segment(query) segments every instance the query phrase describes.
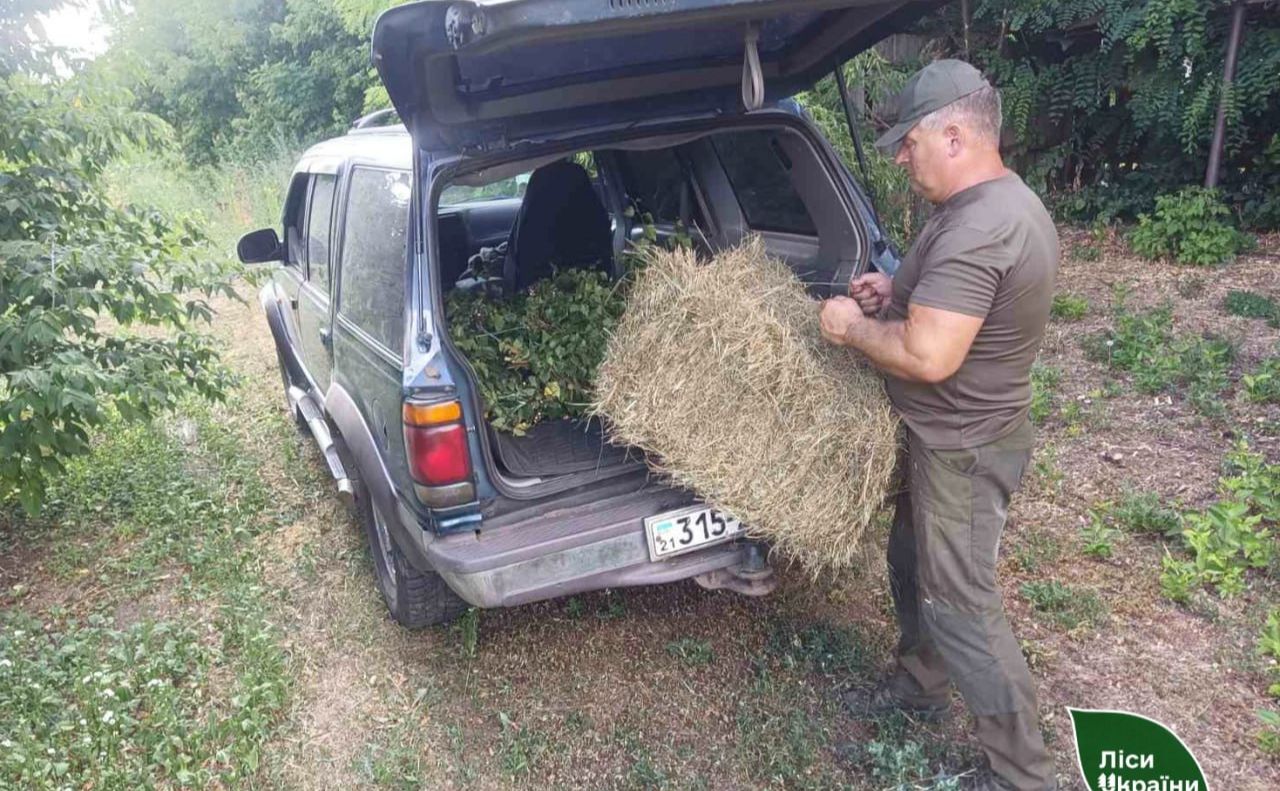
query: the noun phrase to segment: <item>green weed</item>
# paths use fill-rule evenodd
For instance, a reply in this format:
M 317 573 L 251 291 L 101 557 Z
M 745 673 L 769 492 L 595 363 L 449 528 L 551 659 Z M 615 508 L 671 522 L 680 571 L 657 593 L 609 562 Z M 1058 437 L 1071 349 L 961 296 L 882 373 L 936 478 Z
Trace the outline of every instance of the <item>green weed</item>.
M 1101 257 L 1101 250 L 1098 246 L 1090 244 L 1077 244 L 1072 247 L 1071 252 L 1073 259 L 1083 262 L 1097 262 Z
M 1280 320 L 1280 307 L 1271 298 L 1253 291 L 1243 290 L 1231 290 L 1224 299 L 1223 308 L 1228 314 L 1240 317 L 1266 319 L 1274 324 Z
M 715 655 L 709 642 L 692 638 L 683 638 L 669 643 L 665 647 L 669 654 L 680 659 L 683 664 L 692 667 L 708 665 L 714 661 Z
M 1055 580 L 1025 582 L 1020 588 L 1020 592 L 1032 605 L 1036 611 L 1046 616 L 1050 622 L 1070 632 L 1083 626 L 1095 626 L 1101 623 L 1106 613 L 1106 606 L 1095 591 L 1073 588 Z
M 1252 401 L 1260 403 L 1280 403 L 1280 357 L 1271 357 L 1264 360 L 1254 372 L 1242 376 L 1241 380 L 1247 398 Z
M 777 659 L 786 668 L 803 668 L 826 675 L 848 676 L 865 672 L 870 667 L 871 653 L 865 636 L 854 627 L 839 626 L 824 622 L 816 622 L 797 629 L 789 623 L 780 622 L 773 628 L 766 645 L 766 654 Z
M 1131 312 L 1122 305 L 1117 309 L 1114 328 L 1086 339 L 1085 350 L 1089 358 L 1130 374 L 1138 392 L 1151 394 L 1180 389 L 1185 391 L 1189 400 L 1199 412 L 1219 418 L 1224 412 L 1218 395 L 1230 385 L 1228 374 L 1236 352 L 1234 344 L 1223 338 L 1176 335 L 1172 328 L 1172 309 L 1169 305 L 1141 312 Z
M 472 607 L 466 610 L 454 626 L 460 636 L 462 653 L 468 657 L 475 657 L 479 639 L 480 609 Z
M 1051 308 L 1051 314 L 1052 318 L 1062 321 L 1072 322 L 1077 321 L 1085 317 L 1089 310 L 1089 303 L 1084 297 L 1068 294 L 1059 294 L 1054 296 Z
M 522 726 L 517 727 L 505 712 L 499 712 L 499 719 L 502 730 L 502 737 L 500 750 L 502 767 L 508 776 L 515 777 L 528 774 L 537 764 L 547 750 L 549 742 L 547 736 L 538 730 Z
M 1280 465 L 1269 464 L 1261 454 L 1251 453 L 1242 442 L 1228 456 L 1227 465 L 1231 473 L 1219 479 L 1220 499 L 1202 511 L 1189 512 L 1182 516 L 1181 540 L 1190 557 L 1178 558 L 1168 553 L 1162 562 L 1161 587 L 1164 595 L 1174 601 L 1185 602 L 1198 587 L 1212 586 L 1221 597 L 1228 598 L 1244 591 L 1248 570 L 1268 567 L 1276 554 L 1272 528 L 1280 517 Z
M 1012 547 L 1011 556 L 1014 562 L 1025 572 L 1031 574 L 1039 573 L 1046 567 L 1054 564 L 1064 556 L 1064 549 L 1060 541 L 1050 533 L 1040 530 L 1030 530 L 1020 535 L 1016 544 Z
M 1114 551 L 1113 542 L 1120 532 L 1109 526 L 1103 516 L 1095 511 L 1090 511 L 1088 523 L 1082 530 L 1082 537 L 1084 541 L 1083 553 L 1087 555 L 1101 559 L 1107 559 L 1112 557 Z
M 1257 715 L 1263 726 L 1262 730 L 1257 734 L 1257 739 L 1260 749 L 1267 755 L 1273 758 L 1280 758 L 1280 713 L 1266 710 L 1257 710 Z
M 1030 373 L 1032 398 L 1029 410 L 1029 415 L 1032 422 L 1038 425 L 1043 423 L 1052 414 L 1056 401 L 1056 388 L 1060 381 L 1061 373 L 1059 369 L 1037 361 L 1032 367 Z
M 1178 512 L 1164 505 L 1158 494 L 1151 492 L 1126 491 L 1116 503 L 1103 505 L 1103 510 L 1110 521 L 1125 532 L 1141 534 L 1157 534 L 1165 536 L 1177 536 L 1181 529 L 1181 520 Z

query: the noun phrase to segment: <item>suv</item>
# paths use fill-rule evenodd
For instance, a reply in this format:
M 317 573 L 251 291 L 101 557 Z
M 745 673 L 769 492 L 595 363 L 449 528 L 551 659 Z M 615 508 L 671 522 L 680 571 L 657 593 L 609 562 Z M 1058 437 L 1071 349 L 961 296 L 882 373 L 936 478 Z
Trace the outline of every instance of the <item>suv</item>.
M 512 293 L 567 265 L 621 274 L 620 255 L 631 238 L 685 234 L 708 254 L 759 234 L 772 254 L 790 265 L 816 296 L 830 295 L 869 266 L 892 272 L 897 261 L 862 190 L 790 96 L 936 3 L 842 0 L 522 0 L 494 5 L 432 0 L 386 10 L 374 26 L 373 61 L 405 126 L 380 126 L 365 118 L 350 133 L 308 149 L 294 169 L 283 211 L 283 240 L 274 228 L 246 234 L 237 248 L 245 263 L 279 261 L 259 298 L 275 342 L 288 408 L 320 445 L 339 492 L 352 499 L 368 535 L 379 588 L 393 617 L 410 628 L 447 621 L 467 607 L 509 606 L 596 589 L 694 579 L 703 586 L 759 595 L 772 588 L 761 547 L 745 539 L 737 522 L 701 504 L 693 494 L 650 476 L 639 454 L 609 445 L 596 425 L 550 420 L 520 437 L 490 427 L 473 368 L 451 340 L 445 296 L 458 287 Z M 477 275 L 480 259 L 495 263 L 492 276 Z

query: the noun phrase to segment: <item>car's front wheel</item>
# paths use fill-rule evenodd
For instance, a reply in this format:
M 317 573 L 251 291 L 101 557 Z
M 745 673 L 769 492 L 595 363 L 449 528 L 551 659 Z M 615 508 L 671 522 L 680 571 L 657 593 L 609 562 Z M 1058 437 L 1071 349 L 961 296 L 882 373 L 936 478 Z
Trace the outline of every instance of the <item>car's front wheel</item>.
M 413 629 L 449 622 L 460 616 L 469 605 L 451 590 L 439 575 L 430 571 L 420 571 L 411 564 L 392 538 L 386 516 L 369 495 L 367 488 L 362 485 L 357 488 L 356 507 L 368 540 L 378 587 L 392 617 L 403 626 Z

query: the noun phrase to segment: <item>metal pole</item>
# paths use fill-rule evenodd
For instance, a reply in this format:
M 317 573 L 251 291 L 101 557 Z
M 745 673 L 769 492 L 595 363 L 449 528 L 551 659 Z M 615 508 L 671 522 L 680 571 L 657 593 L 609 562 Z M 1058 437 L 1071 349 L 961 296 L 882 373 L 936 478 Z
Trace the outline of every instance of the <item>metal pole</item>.
M 1223 74 L 1222 88 L 1209 155 L 1209 159 L 1205 178 L 1205 187 L 1212 188 L 1217 187 L 1225 138 L 1227 98 L 1234 76 L 1244 19 L 1245 5 L 1244 0 L 1236 0 L 1232 8 L 1232 15 Z
M 854 145 L 855 153 L 864 181 L 863 185 L 873 205 L 876 199 L 870 181 L 869 172 L 859 134 L 852 111 L 846 82 L 843 71 L 844 64 L 839 64 L 835 70 L 835 76 L 839 93 L 852 141 Z

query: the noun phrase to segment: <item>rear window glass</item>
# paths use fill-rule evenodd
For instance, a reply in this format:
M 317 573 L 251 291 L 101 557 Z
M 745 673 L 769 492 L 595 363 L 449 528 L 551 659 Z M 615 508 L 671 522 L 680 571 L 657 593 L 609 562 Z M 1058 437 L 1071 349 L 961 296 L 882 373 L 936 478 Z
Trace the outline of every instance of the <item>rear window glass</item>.
M 791 181 L 791 161 L 777 140 L 777 134 L 767 129 L 713 136 L 712 142 L 736 194 L 748 223 L 753 229 L 811 235 L 816 235 L 816 227 Z
M 342 250 L 340 312 L 384 346 L 399 355 L 401 350 L 409 198 L 411 192 L 409 172 L 356 167 L 351 174 Z
M 460 204 L 488 200 L 522 198 L 529 179 L 529 173 L 524 173 L 514 177 L 477 187 L 456 184 L 446 187 L 441 194 L 439 205 L 443 207 Z

